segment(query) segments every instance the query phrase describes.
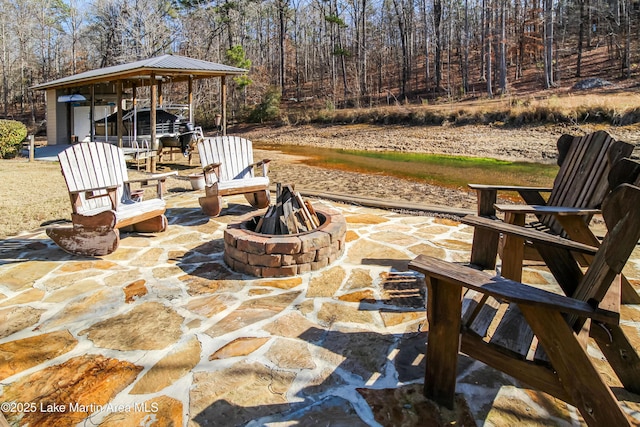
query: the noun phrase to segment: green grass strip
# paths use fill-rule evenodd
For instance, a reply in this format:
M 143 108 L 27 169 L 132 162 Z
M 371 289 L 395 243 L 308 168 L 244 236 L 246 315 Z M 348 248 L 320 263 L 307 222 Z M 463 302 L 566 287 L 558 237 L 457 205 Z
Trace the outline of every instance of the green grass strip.
M 309 165 L 351 171 L 394 176 L 449 187 L 465 187 L 469 183 L 505 185 L 551 186 L 558 170 L 556 165 L 522 162 L 513 162 L 488 158 L 452 155 L 382 151 L 366 151 L 278 145 L 270 147 L 266 146 L 262 148 L 276 149 L 285 153 L 308 156 L 304 163 Z

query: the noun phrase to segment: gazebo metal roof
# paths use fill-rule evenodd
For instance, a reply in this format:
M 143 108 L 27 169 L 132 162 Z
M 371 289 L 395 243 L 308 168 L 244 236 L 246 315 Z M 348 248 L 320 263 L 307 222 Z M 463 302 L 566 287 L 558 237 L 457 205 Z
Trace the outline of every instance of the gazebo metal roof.
M 220 98 L 221 112 L 221 132 L 226 135 L 226 77 L 244 74 L 249 70 L 177 55 L 166 54 L 158 57 L 88 71 L 37 85 L 31 89 L 55 92 L 55 96 L 47 100 L 47 111 L 54 116 L 47 121 L 47 134 L 54 135 L 50 138 L 57 138 L 58 110 L 55 105 L 56 99 L 67 103 L 66 122 L 67 141 L 71 142 L 71 120 L 70 103 L 74 100 L 74 96 L 81 96 L 91 103 L 90 120 L 92 124 L 96 87 L 106 83 L 114 83 L 117 100 L 116 105 L 122 105 L 124 87 L 133 88 L 132 95 L 135 100 L 136 87 L 150 86 L 151 121 L 152 122 L 150 140 L 157 143 L 155 123 L 158 91 L 166 81 L 188 83 L 188 101 L 190 114 L 192 114 L 193 95 L 192 86 L 193 79 L 220 78 L 221 82 Z M 117 108 L 117 129 L 118 146 L 123 146 L 122 108 Z M 151 157 L 150 171 L 155 171 L 155 157 Z M 94 138 L 93 126 L 89 137 Z M 71 91 L 80 91 L 73 95 Z M 189 118 L 193 123 L 193 116 Z
M 175 81 L 189 80 L 189 76 L 193 79 L 245 74 L 249 70 L 177 55 L 166 54 L 158 57 L 88 71 L 48 82 L 33 86 L 33 89 L 42 90 L 52 88 L 61 89 L 118 80 L 140 80 L 144 78 L 150 79 L 151 74 L 170 78 Z

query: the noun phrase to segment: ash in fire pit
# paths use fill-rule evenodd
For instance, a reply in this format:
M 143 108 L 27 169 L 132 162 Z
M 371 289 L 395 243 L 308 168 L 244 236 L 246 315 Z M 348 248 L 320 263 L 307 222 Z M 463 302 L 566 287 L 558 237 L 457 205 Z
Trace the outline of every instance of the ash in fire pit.
M 315 208 L 308 201 L 303 201 L 299 194 L 294 192 L 292 186 L 279 186 L 276 205 L 270 206 L 264 214 L 248 214 L 235 223 L 229 224 L 224 233 L 224 241 L 225 247 L 224 260 L 229 267 L 236 271 L 259 277 L 280 277 L 293 276 L 320 269 L 330 265 L 344 253 L 346 229 L 346 221 L 340 213 L 332 209 L 324 208 Z

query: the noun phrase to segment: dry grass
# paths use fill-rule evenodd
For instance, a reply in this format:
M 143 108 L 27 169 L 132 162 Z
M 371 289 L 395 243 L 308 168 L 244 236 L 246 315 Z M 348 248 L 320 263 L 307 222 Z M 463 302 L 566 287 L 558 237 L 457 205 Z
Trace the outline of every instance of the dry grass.
M 71 221 L 71 207 L 66 185 L 57 162 L 42 161 L 30 162 L 22 158 L 6 160 L 0 160 L 0 240 L 27 231 L 31 231 L 55 221 Z M 168 183 L 168 189 L 173 192 L 186 191 L 190 185 L 187 179 L 171 179 Z M 134 170 L 129 170 L 129 177 L 134 178 L 144 176 Z M 150 188 L 145 190 L 145 197 L 155 197 L 155 191 Z M 193 171 L 185 169 L 179 173 L 185 175 Z
M 289 111 L 283 118 L 284 122 L 298 124 L 314 122 L 327 123 L 370 123 L 387 124 L 400 123 L 416 125 L 424 125 L 449 123 L 458 125 L 499 123 L 517 126 L 528 124 L 559 123 L 577 124 L 586 123 L 605 123 L 615 125 L 628 125 L 640 121 L 640 96 L 637 92 L 619 90 L 614 92 L 574 92 L 554 93 L 544 96 L 529 96 L 521 97 L 509 95 L 488 99 L 426 105 L 395 105 L 383 107 L 353 109 L 308 111 Z
M 27 230 L 32 230 L 51 220 L 62 219 L 70 219 L 70 202 L 64 181 L 58 163 L 52 162 L 34 162 L 30 163 L 23 159 L 18 158 L 10 160 L 0 160 L 0 192 L 1 196 L 0 211 L 0 238 L 5 238 Z

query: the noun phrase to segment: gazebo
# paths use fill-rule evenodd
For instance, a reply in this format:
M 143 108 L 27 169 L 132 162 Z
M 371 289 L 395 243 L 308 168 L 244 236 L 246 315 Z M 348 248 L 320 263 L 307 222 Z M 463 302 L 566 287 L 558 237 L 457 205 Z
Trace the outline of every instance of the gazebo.
M 220 103 L 221 107 L 221 132 L 226 135 L 226 126 L 227 110 L 226 106 L 227 94 L 226 77 L 244 74 L 249 70 L 182 56 L 168 54 L 148 59 L 84 72 L 34 86 L 35 90 L 46 90 L 47 108 L 47 145 L 74 143 L 72 136 L 82 133 L 91 140 L 95 140 L 95 121 L 110 112 L 110 108 L 116 109 L 116 135 L 118 145 L 122 148 L 124 135 L 123 114 L 127 100 L 135 107 L 137 103 L 137 88 L 150 86 L 149 104 L 151 129 L 150 138 L 152 145 L 156 143 L 156 114 L 158 105 L 162 105 L 162 92 L 163 84 L 169 82 L 187 82 L 189 121 L 193 122 L 193 81 L 199 79 L 217 77 L 221 79 Z

